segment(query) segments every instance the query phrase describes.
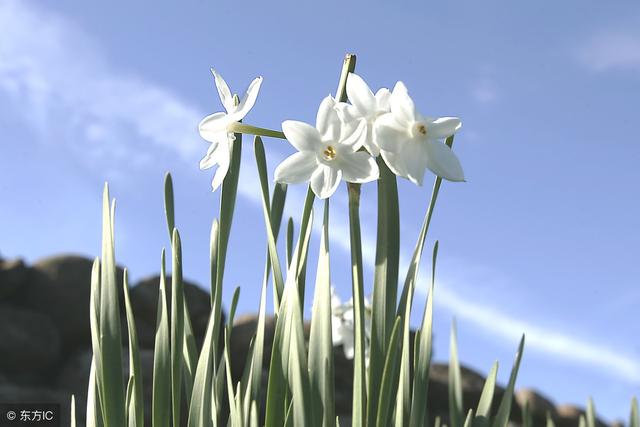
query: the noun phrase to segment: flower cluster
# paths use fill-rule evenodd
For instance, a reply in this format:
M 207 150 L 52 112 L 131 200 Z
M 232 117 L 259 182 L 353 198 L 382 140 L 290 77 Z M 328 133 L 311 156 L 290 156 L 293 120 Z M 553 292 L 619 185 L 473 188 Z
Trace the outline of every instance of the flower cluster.
M 354 319 L 353 298 L 349 299 L 345 304 L 340 299 L 335 293 L 333 285 L 331 288 L 331 316 L 333 345 L 336 346 L 342 345 L 346 359 L 353 359 L 355 354 L 354 341 Z M 365 320 L 364 324 L 365 340 L 365 360 L 368 365 L 369 352 L 371 337 L 372 311 L 372 307 L 370 301 L 365 298 L 364 303 L 364 308 Z
M 363 183 L 379 179 L 379 169 L 373 157 L 380 154 L 391 171 L 421 186 L 426 168 L 441 177 L 453 181 L 464 181 L 464 175 L 459 160 L 443 140 L 452 135 L 462 126 L 460 120 L 454 117 L 434 118 L 423 116 L 418 112 L 403 82 L 398 82 L 392 92 L 383 87 L 374 94 L 361 76 L 350 73 L 347 80 L 346 91 L 351 104 L 338 102 L 329 96 L 323 100 L 318 111 L 315 128 L 305 123 L 296 121 L 285 121 L 282 126 L 285 137 L 299 152 L 286 159 L 276 170 L 275 180 L 285 183 L 297 183 L 309 181 L 312 189 L 318 198 L 330 197 L 338 186 L 340 179 L 353 183 Z
M 379 179 L 380 172 L 375 157 L 380 156 L 392 172 L 421 186 L 426 169 L 445 179 L 452 181 L 464 181 L 464 174 L 458 158 L 448 146 L 442 142 L 461 128 L 461 120 L 455 117 L 432 118 L 418 113 L 405 85 L 398 81 L 392 91 L 383 88 L 374 93 L 360 76 L 350 72 L 347 79 L 346 90 L 350 103 L 340 102 L 329 96 L 322 101 L 318 110 L 315 127 L 300 121 L 287 120 L 282 123 L 283 136 L 299 151 L 283 161 L 275 170 L 275 181 L 291 184 L 308 182 L 316 196 L 322 199 L 330 197 L 336 190 L 341 180 L 352 183 L 364 183 Z M 233 136 L 228 130 L 229 125 L 244 118 L 254 104 L 262 81 L 261 76 L 254 80 L 241 100 L 232 96 L 227 84 L 219 74 L 213 71 L 220 98 L 227 112 L 214 113 L 203 120 L 199 126 L 201 136 L 211 144 L 199 167 L 205 169 L 218 165 L 212 184 L 214 190 L 220 185 L 228 170 Z

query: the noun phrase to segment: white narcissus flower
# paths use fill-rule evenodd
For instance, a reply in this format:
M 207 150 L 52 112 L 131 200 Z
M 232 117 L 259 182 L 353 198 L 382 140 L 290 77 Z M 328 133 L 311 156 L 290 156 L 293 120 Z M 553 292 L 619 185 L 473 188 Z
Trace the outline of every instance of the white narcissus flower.
M 275 170 L 275 180 L 282 183 L 293 184 L 309 181 L 313 191 L 318 198 L 325 199 L 334 193 L 342 179 L 352 183 L 363 183 L 379 179 L 379 169 L 374 159 L 367 153 L 359 150 L 362 145 L 362 135 L 367 123 L 363 120 L 347 123 L 340 120 L 335 100 L 329 95 L 321 103 L 317 114 L 316 127 L 302 122 L 289 120 L 282 123 L 282 129 L 288 141 L 299 151 L 286 159 Z
M 375 136 L 385 162 L 395 174 L 406 178 L 418 185 L 422 185 L 425 169 L 429 169 L 438 176 L 451 181 L 464 181 L 464 174 L 460 162 L 451 149 L 442 142 L 446 138 L 454 134 L 461 126 L 461 120 L 455 117 L 433 118 L 423 116 L 417 112 L 405 86 L 402 82 L 398 82 L 394 87 L 390 100 L 391 112 L 380 116 L 375 123 Z
M 353 300 L 351 299 L 346 303 L 343 304 L 340 299 L 335 293 L 334 287 L 332 285 L 331 290 L 332 320 L 332 338 L 334 346 L 342 345 L 346 359 L 353 359 L 355 353 L 354 342 L 354 317 Z M 364 324 L 365 340 L 365 361 L 368 366 L 369 352 L 371 336 L 372 313 L 371 302 L 365 297 L 364 302 L 365 326 Z
M 378 156 L 381 150 L 375 140 L 374 125 L 377 118 L 382 115 L 390 112 L 390 102 L 391 92 L 386 88 L 381 88 L 374 94 L 364 80 L 358 75 L 353 73 L 349 73 L 346 85 L 346 92 L 351 105 L 347 104 L 340 110 L 343 116 L 346 121 L 364 119 L 367 123 L 367 127 L 363 136 L 364 140 L 363 145 L 371 155 Z
M 235 139 L 234 134 L 227 131 L 228 124 L 242 120 L 254 105 L 262 82 L 262 77 L 258 77 L 252 81 L 243 97 L 237 104 L 227 84 L 220 74 L 213 69 L 212 70 L 219 95 L 226 112 L 218 112 L 205 117 L 198 126 L 201 137 L 211 143 L 205 156 L 200 162 L 200 169 L 204 170 L 219 165 L 212 181 L 212 188 L 214 192 L 221 184 L 229 169 L 232 146 Z

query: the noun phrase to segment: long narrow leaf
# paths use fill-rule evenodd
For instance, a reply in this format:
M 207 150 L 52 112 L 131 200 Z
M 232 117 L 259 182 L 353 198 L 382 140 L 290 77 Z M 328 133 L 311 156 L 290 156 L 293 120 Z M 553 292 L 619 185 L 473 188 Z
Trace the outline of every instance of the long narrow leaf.
M 329 237 L 328 233 L 329 221 L 329 200 L 325 199 L 324 214 L 315 287 L 309 344 L 309 373 L 312 396 L 312 415 L 315 420 L 322 420 L 323 427 L 333 427 L 335 423 L 334 394 L 334 369 L 331 314 L 331 303 L 329 247 Z
M 429 371 L 432 353 L 432 334 L 433 312 L 433 305 L 435 281 L 435 272 L 438 250 L 438 242 L 436 241 L 433 251 L 432 260 L 432 267 L 431 284 L 427 302 L 425 305 L 421 327 L 418 332 L 419 339 L 416 351 L 415 366 L 410 421 L 410 427 L 417 427 L 425 425 L 426 421 L 426 409 L 424 403 L 427 399 L 428 384 L 429 378 Z
M 138 345 L 138 341 L 135 321 L 129 295 L 128 273 L 125 268 L 124 273 L 123 285 L 126 315 L 128 328 L 129 360 L 129 386 L 132 388 L 127 390 L 127 403 L 126 401 L 128 427 L 144 427 L 143 392 L 142 373 Z
M 182 260 L 181 239 L 178 231 L 174 227 L 172 243 L 172 276 L 171 311 L 171 386 L 172 418 L 174 427 L 180 424 L 180 419 L 181 398 L 183 365 L 184 361 L 183 353 L 184 335 L 184 296 L 182 272 Z
M 378 181 L 378 206 L 377 235 L 372 307 L 371 341 L 370 346 L 367 419 L 370 426 L 372 425 L 377 409 L 378 395 L 387 343 L 389 339 L 395 316 L 395 303 L 397 299 L 400 227 L 399 220 L 399 208 L 396 176 L 389 169 L 380 156 L 377 161 L 380 172 L 380 177 Z
M 103 410 L 104 423 L 106 427 L 122 427 L 125 423 L 125 402 L 123 377 L 121 328 L 118 291 L 116 276 L 116 268 L 114 248 L 114 235 L 113 231 L 115 204 L 110 210 L 108 185 L 104 185 L 103 201 L 102 250 L 99 323 L 100 327 L 100 347 L 102 364 L 97 366 L 96 374 L 99 380 Z
M 640 427 L 640 412 L 638 409 L 638 401 L 636 397 L 633 397 L 632 399 L 630 416 L 629 427 Z
M 168 427 L 170 423 L 171 364 L 168 311 L 167 307 L 165 253 L 164 248 L 161 255 L 161 269 L 158 300 L 154 352 L 153 381 L 152 406 L 152 427 Z
M 390 421 L 393 404 L 395 401 L 395 395 L 398 385 L 398 376 L 399 368 L 398 355 L 399 351 L 398 346 L 400 334 L 400 327 L 402 318 L 399 315 L 396 319 L 389 343 L 387 351 L 380 389 L 378 409 L 375 425 L 378 427 L 383 427 L 391 425 Z
M 271 222 L 271 215 L 269 207 L 269 194 L 266 161 L 264 147 L 260 137 L 256 135 L 254 143 L 255 156 L 261 188 L 263 213 L 267 232 L 267 236 L 268 250 L 273 271 L 274 287 L 276 291 L 273 298 L 276 298 L 275 305 L 277 310 L 282 296 L 284 285 L 281 267 L 277 252 L 276 241 L 274 234 L 274 229 Z
M 476 412 L 473 422 L 473 427 L 487 427 L 489 424 L 489 419 L 495 391 L 498 368 L 498 361 L 495 361 L 485 381 Z
M 460 366 L 458 358 L 456 324 L 454 319 L 452 324 L 450 342 L 449 380 L 449 403 L 450 425 L 452 427 L 462 427 L 463 423 L 462 417 L 463 415 L 462 388 Z
M 504 393 L 502 400 L 492 426 L 495 427 L 506 427 L 508 423 L 516 380 L 522 356 L 525 339 L 524 335 L 523 335 L 519 345 L 514 364 L 511 372 L 509 381 Z

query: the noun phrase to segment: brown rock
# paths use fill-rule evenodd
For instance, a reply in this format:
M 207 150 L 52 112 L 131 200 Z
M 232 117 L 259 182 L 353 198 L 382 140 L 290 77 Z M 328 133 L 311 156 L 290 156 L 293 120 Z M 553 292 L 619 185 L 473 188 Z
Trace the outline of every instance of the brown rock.
M 160 275 L 141 280 L 135 286 L 130 289 L 130 297 L 138 334 L 139 344 L 142 348 L 153 348 L 154 345 Z M 205 334 L 211 308 L 210 303 L 210 295 L 192 282 L 184 281 L 184 293 L 189 312 L 195 339 L 200 347 Z M 167 306 L 170 310 L 171 292 L 171 276 L 167 276 L 166 280 L 167 286 Z
M 32 310 L 4 305 L 0 305 L 0 355 L 2 355 L 2 363 L 0 367 L 10 380 L 21 383 L 25 382 L 29 383 L 38 382 L 39 375 L 46 373 L 48 369 L 56 364 L 60 356 L 60 338 L 58 330 L 53 325 L 50 318 L 46 315 Z
M 547 413 L 555 420 L 557 417 L 557 412 L 555 406 L 552 401 L 551 401 L 535 390 L 525 388 L 515 391 L 515 400 L 522 410 L 524 411 L 525 404 L 528 405 L 528 409 L 534 425 L 546 425 Z
M 26 297 L 26 304 L 33 309 L 49 316 L 60 333 L 64 347 L 72 348 L 78 346 L 91 347 L 89 312 L 89 305 L 91 285 L 91 274 L 93 261 L 85 257 L 72 255 L 63 255 L 47 258 L 36 262 L 33 266 Z M 119 267 L 116 274 L 120 301 L 122 301 L 122 284 L 123 270 Z
M 0 301 L 14 295 L 21 290 L 24 290 L 28 279 L 29 270 L 28 268 L 21 259 L 8 260 L 0 259 Z

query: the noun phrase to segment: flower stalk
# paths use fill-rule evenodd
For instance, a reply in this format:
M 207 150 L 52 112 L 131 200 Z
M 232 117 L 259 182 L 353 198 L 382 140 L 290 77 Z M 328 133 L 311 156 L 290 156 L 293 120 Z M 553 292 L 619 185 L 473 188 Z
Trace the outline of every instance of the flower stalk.
M 251 134 L 252 135 L 268 137 L 283 139 L 287 139 L 283 132 L 254 126 L 245 124 L 238 122 L 232 122 L 227 127 L 227 131 L 233 133 Z

